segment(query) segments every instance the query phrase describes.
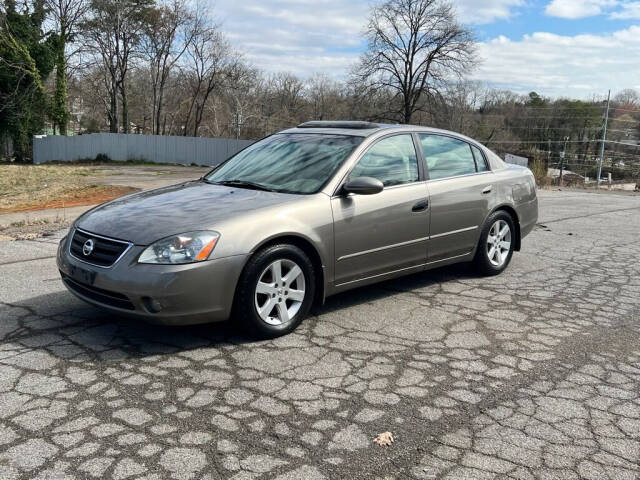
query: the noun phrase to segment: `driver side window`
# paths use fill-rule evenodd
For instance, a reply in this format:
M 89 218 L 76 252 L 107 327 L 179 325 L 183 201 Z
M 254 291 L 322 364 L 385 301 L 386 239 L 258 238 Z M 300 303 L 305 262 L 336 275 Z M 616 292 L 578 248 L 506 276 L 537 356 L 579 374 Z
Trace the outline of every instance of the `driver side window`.
M 348 176 L 348 181 L 364 176 L 376 178 L 382 182 L 385 187 L 415 182 L 419 180 L 417 157 L 412 137 L 408 133 L 385 138 L 374 144 L 364 155 Z

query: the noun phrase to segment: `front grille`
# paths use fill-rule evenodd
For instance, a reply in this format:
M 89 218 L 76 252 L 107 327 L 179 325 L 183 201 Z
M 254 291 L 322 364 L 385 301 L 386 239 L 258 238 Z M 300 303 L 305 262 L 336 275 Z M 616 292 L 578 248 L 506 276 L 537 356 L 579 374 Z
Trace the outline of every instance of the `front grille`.
M 128 310 L 135 310 L 133 303 L 123 294 L 102 289 L 83 283 L 77 281 L 73 279 L 61 272 L 62 278 L 68 288 L 83 296 L 102 304 Z
M 78 259 L 88 263 L 103 267 L 109 267 L 115 263 L 131 245 L 129 242 L 107 238 L 100 236 L 96 236 L 88 232 L 76 229 L 71 240 L 70 249 L 71 254 Z M 93 250 L 87 255 L 84 254 L 83 249 L 87 240 L 92 240 L 93 244 Z

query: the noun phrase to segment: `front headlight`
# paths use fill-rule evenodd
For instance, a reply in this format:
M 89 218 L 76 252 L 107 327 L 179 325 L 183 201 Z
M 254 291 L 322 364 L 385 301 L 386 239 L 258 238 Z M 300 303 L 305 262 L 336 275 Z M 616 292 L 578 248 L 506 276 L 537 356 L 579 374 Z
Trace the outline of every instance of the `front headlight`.
M 214 248 L 220 236 L 217 232 L 209 231 L 200 231 L 198 232 L 189 232 L 162 239 L 149 246 L 143 251 L 138 260 L 138 263 L 167 264 L 181 264 L 197 262 L 207 260 Z

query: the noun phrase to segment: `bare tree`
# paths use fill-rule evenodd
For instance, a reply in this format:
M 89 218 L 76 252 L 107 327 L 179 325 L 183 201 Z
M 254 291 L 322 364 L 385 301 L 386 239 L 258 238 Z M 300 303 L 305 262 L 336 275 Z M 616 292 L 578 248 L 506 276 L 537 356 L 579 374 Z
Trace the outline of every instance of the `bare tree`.
M 167 83 L 174 68 L 190 44 L 195 34 L 195 18 L 186 6 L 185 0 L 169 0 L 169 2 L 152 11 L 145 26 L 144 35 L 142 41 L 142 51 L 149 65 L 152 93 L 152 122 L 151 129 L 153 134 L 164 134 L 161 128 L 164 123 L 162 119 L 165 91 Z
M 387 89 L 393 91 L 400 104 L 394 113 L 405 123 L 409 123 L 414 113 L 422 108 L 424 99 L 435 95 L 450 78 L 459 77 L 475 64 L 472 32 L 459 24 L 452 5 L 442 0 L 387 0 L 373 8 L 366 31 L 368 47 L 354 71 L 355 80 L 372 89 Z
M 474 116 L 478 109 L 484 102 L 486 91 L 485 87 L 481 84 L 477 82 L 467 81 L 460 81 L 446 86 L 436 100 L 434 108 L 432 107 L 429 112 L 431 120 L 435 125 L 443 128 L 456 131 L 474 136 L 477 120 Z
M 256 88 L 260 82 L 260 72 L 255 69 L 245 65 L 239 64 L 234 68 L 234 78 L 232 82 L 228 82 L 226 90 L 226 95 L 232 122 L 230 126 L 234 133 L 236 138 L 241 138 L 244 128 L 251 124 L 255 125 L 260 118 L 259 105 L 256 105 Z M 215 119 L 217 124 L 218 119 L 216 114 Z
M 306 115 L 305 88 L 305 83 L 299 78 L 292 73 L 284 72 L 277 72 L 266 77 L 258 93 L 261 111 L 260 115 L 265 120 L 264 131 L 267 133 L 290 126 L 300 120 L 301 116 Z
M 629 88 L 621 91 L 613 97 L 613 102 L 621 105 L 625 105 L 633 107 L 640 107 L 640 95 L 637 90 Z
M 311 77 L 307 80 L 306 93 L 306 97 L 311 105 L 311 117 L 315 120 L 325 120 L 332 116 L 335 118 L 339 118 L 343 115 L 339 108 L 342 101 L 342 86 L 336 81 L 324 74 L 318 74 Z
M 206 17 L 200 17 L 196 23 L 196 27 L 191 41 L 186 50 L 186 62 L 182 68 L 189 86 L 190 96 L 189 105 L 184 122 L 183 134 L 186 136 L 190 130 L 194 136 L 198 136 L 198 132 L 204 115 L 208 99 L 215 90 L 222 89 L 237 72 L 240 61 L 239 57 L 232 49 L 222 34 L 216 26 L 209 25 Z
M 110 97 L 107 88 L 109 82 L 107 81 L 108 77 L 104 71 L 101 63 L 90 66 L 84 65 L 80 72 L 71 77 L 69 84 L 70 95 L 76 98 L 76 104 L 80 103 L 80 114 L 77 119 L 80 128 L 87 130 L 91 133 L 104 130 L 109 127 L 109 101 Z
M 66 135 L 69 116 L 67 104 L 68 93 L 67 88 L 67 47 L 75 38 L 89 8 L 90 3 L 85 0 L 45 0 L 45 4 L 53 21 L 57 37 L 55 57 L 56 69 L 56 82 L 53 106 L 53 119 L 58 125 L 61 135 Z
M 134 57 L 138 51 L 142 31 L 150 13 L 153 0 L 91 0 L 91 18 L 84 23 L 84 31 L 90 47 L 94 54 L 100 58 L 105 74 L 105 82 L 109 97 L 109 106 L 107 110 L 111 132 L 118 132 L 118 94 L 122 105 L 122 126 L 124 133 L 129 133 L 129 126 L 126 79 Z
M 268 83 L 268 88 L 270 89 L 274 107 L 280 110 L 282 116 L 289 117 L 296 114 L 300 108 L 303 97 L 304 84 L 301 79 L 290 73 L 284 72 L 280 72 L 271 76 Z

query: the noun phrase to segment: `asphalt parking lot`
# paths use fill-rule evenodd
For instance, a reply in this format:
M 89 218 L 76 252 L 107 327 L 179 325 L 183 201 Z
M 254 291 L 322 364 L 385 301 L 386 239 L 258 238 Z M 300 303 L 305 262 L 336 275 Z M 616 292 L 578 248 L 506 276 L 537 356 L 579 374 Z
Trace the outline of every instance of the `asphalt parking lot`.
M 265 479 L 409 478 L 632 479 L 640 477 L 640 196 L 542 191 L 540 223 L 502 276 L 478 279 L 466 266 L 450 267 L 342 294 L 329 300 L 294 334 L 273 341 L 253 342 L 224 324 L 177 328 L 151 326 L 116 318 L 78 301 L 63 289 L 53 260 L 59 235 L 37 239 L 0 243 L 0 479 L 26 478 Z M 386 448 L 373 443 L 373 437 L 389 430 L 396 441 Z

